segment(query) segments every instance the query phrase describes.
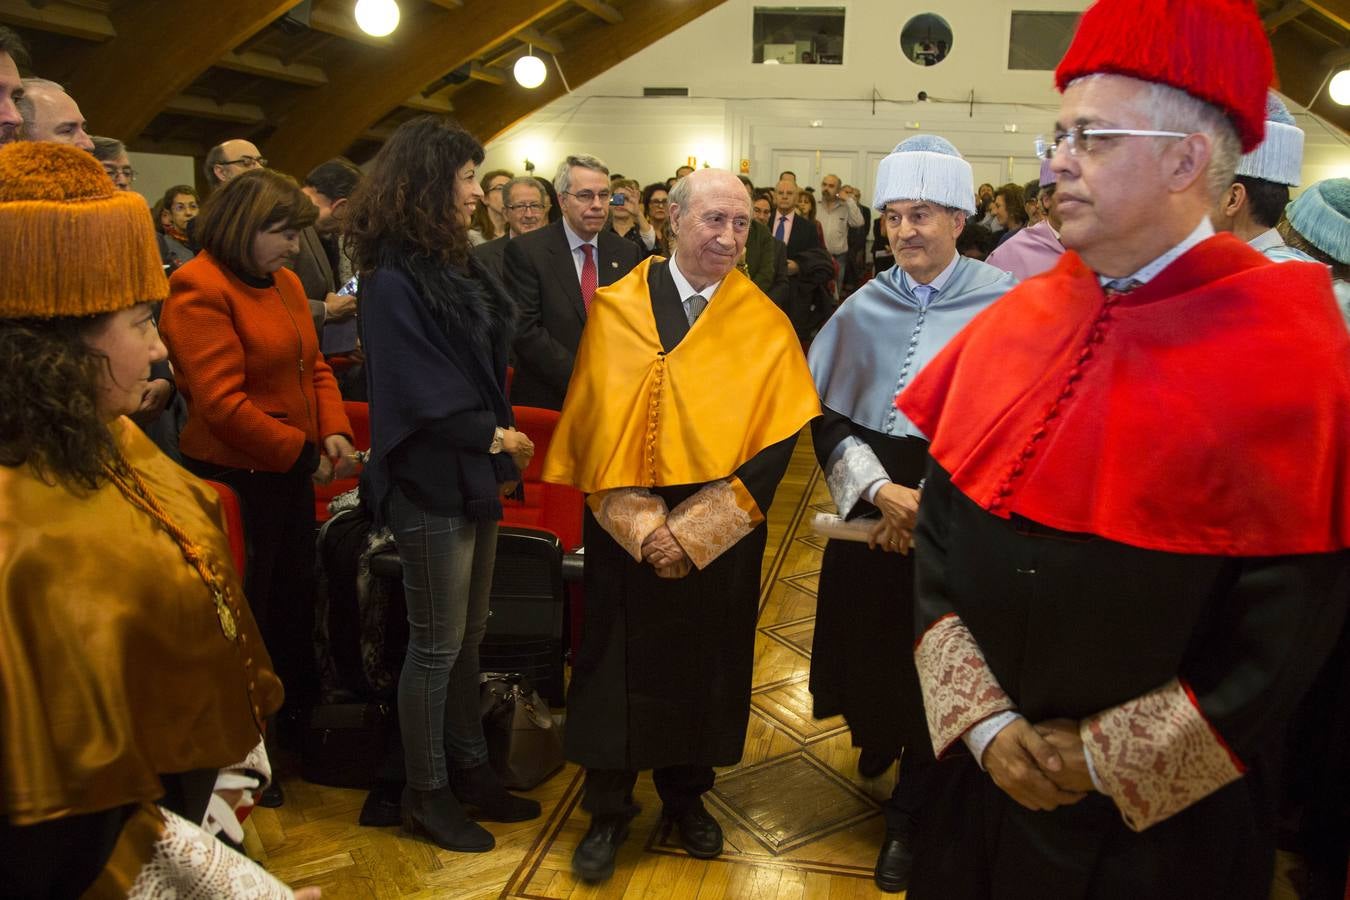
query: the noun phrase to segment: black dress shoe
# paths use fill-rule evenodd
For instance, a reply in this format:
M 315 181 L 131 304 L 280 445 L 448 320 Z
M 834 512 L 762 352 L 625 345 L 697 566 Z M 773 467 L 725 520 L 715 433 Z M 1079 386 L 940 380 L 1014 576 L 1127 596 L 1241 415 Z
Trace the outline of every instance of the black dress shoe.
M 613 814 L 593 817 L 586 833 L 574 851 L 571 862 L 572 872 L 584 881 L 594 882 L 606 880 L 612 875 L 618 850 L 629 834 L 629 825 L 632 815 Z
M 908 884 L 913 862 L 913 858 L 907 841 L 888 835 L 883 841 L 874 872 L 874 880 L 880 890 L 887 893 L 898 893 L 906 889 Z
M 887 771 L 896 758 L 893 754 L 889 754 L 878 751 L 869 750 L 864 748 L 860 752 L 857 767 L 860 775 L 867 779 L 878 778 Z
M 284 805 L 285 801 L 285 797 L 284 792 L 278 780 L 274 780 L 269 785 L 259 796 L 257 800 L 257 805 L 264 808 L 278 808 Z
M 723 847 L 723 831 L 714 817 L 707 812 L 700 801 L 676 815 L 667 818 L 678 832 L 681 845 L 691 856 L 702 859 L 711 859 L 721 854 Z

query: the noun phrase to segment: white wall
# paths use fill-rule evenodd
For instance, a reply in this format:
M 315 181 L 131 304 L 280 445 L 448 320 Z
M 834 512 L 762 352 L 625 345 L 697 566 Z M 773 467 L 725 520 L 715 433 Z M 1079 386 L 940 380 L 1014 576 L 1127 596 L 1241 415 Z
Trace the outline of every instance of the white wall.
M 620 172 L 644 183 L 667 178 L 689 157 L 735 171 L 745 159 L 756 185 L 772 185 L 785 158 L 812 164 L 809 172 L 794 164 L 801 184 L 816 184 L 825 172 L 836 172 L 870 195 L 877 160 L 903 139 L 920 131 L 943 134 L 971 160 L 978 182 L 1029 181 L 1039 170 L 1031 145 L 1037 133 L 1050 130 L 1059 103 L 1051 72 L 1012 71 L 1006 68 L 1011 10 L 1082 10 L 1087 0 L 939 0 L 924 3 L 877 0 L 813 0 L 812 5 L 841 5 L 847 9 L 843 66 L 768 66 L 751 64 L 751 31 L 754 6 L 789 5 L 768 0 L 731 0 L 523 120 L 489 145 L 485 166 L 522 172 L 526 157 L 536 164 L 535 174 L 551 178 L 560 159 L 570 152 L 592 152 Z M 948 21 L 954 34 L 950 55 L 936 67 L 918 67 L 900 55 L 899 32 L 910 16 L 934 11 Z M 1304 182 L 1350 174 L 1350 151 L 1346 139 L 1295 106 L 1290 109 L 1308 134 Z M 642 88 L 689 87 L 689 98 L 643 98 Z M 918 91 L 928 92 L 930 102 L 916 102 Z
M 193 157 L 176 155 L 130 152 L 128 155 L 137 174 L 133 189 L 147 199 L 148 205 L 152 206 L 159 201 L 170 187 L 181 184 L 193 185 L 195 164 Z

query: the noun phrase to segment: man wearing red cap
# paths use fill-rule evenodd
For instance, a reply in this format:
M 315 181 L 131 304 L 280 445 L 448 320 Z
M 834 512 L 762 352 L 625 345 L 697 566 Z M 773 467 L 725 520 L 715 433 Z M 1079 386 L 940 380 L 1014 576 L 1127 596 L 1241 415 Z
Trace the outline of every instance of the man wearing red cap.
M 1231 181 L 1240 154 L 1260 144 L 1273 61 L 1260 21 L 1248 0 L 1101 0 L 1087 11 L 1056 76 L 1064 98 L 1053 136 L 1039 143 L 1055 172 L 1065 254 L 1053 270 L 1012 290 L 956 337 L 900 397 L 899 407 L 931 439 L 931 463 L 916 531 L 917 666 L 938 765 L 937 787 L 915 848 L 910 898 L 1267 897 L 1274 858 L 1261 760 L 1326 657 L 1345 616 L 1350 581 L 1350 349 L 1324 269 L 1301 262 L 1275 265 L 1231 235 L 1214 235 L 1207 211 Z

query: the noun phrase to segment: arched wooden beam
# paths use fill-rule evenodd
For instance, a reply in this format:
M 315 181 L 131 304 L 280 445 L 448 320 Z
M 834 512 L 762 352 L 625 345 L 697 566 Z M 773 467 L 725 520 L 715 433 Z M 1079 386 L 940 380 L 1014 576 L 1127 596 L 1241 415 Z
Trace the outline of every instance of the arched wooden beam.
M 567 50 L 556 57 L 571 86 L 576 88 L 705 13 L 721 5 L 724 0 L 693 0 L 678 4 L 647 4 L 616 25 L 598 24 L 576 35 L 567 35 Z M 548 78 L 541 87 L 529 91 L 511 81 L 501 86 L 479 83 L 467 85 L 453 94 L 457 120 L 485 143 L 531 113 L 564 94 L 565 90 L 552 61 L 548 60 Z
M 393 36 L 394 46 L 385 52 L 352 47 L 333 55 L 325 64 L 329 84 L 305 93 L 282 119 L 263 149 L 276 168 L 301 176 L 316 164 L 341 153 L 392 110 L 427 85 L 564 5 L 567 0 L 467 0 L 465 9 L 454 12 L 427 6 L 399 26 Z
M 238 0 L 212 5 L 206 13 L 201 5 L 177 0 L 142 0 L 118 5 L 108 14 L 118 36 L 101 44 L 74 48 L 67 58 L 66 86 L 96 133 L 126 140 L 135 139 L 153 118 L 218 59 L 284 13 L 295 0 Z

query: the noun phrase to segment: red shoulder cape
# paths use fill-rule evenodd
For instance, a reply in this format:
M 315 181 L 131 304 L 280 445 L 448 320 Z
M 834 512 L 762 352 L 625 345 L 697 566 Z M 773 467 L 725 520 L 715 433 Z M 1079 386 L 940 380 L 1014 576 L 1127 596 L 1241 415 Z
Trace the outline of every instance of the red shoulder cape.
M 1350 340 L 1338 314 L 1326 268 L 1316 264 L 1271 262 L 1230 235 L 1217 235 L 1189 251 L 1152 281 L 1127 295 L 1105 298 L 1095 275 L 1074 252 L 1067 252 L 1054 270 L 1020 285 L 981 314 L 937 356 L 896 403 L 932 439 L 931 453 L 961 491 L 990 512 L 1005 518 L 1015 513 L 1057 529 L 1090 533 L 1139 547 L 1172 552 L 1242 556 L 1326 552 L 1350 546 Z

